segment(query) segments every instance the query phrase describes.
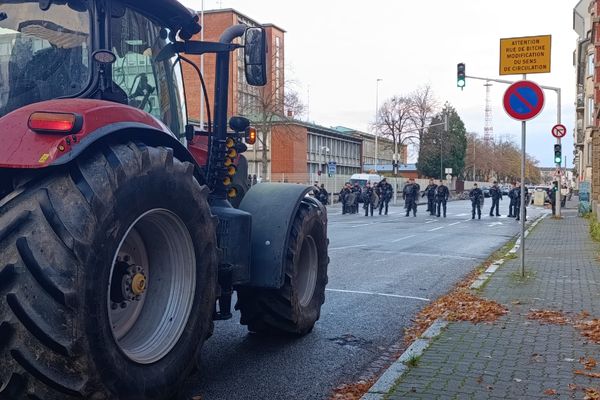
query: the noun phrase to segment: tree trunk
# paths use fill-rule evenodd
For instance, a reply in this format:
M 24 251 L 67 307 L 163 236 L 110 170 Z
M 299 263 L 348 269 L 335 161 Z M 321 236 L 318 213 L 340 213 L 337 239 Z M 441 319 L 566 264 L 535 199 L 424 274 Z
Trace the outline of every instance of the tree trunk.
M 268 136 L 268 131 L 261 131 L 262 141 L 262 145 L 263 143 L 261 154 L 261 176 L 263 180 L 266 180 L 268 176 L 269 149 Z

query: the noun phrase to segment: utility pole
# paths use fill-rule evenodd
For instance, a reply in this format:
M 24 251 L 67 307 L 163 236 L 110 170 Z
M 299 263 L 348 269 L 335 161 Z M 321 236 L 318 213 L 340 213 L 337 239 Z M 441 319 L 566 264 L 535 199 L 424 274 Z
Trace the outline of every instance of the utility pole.
M 440 179 L 442 180 L 444 179 L 443 172 L 443 148 L 442 144 L 443 142 L 443 138 L 442 134 L 444 131 L 447 135 L 449 130 L 448 121 L 448 116 L 446 112 L 444 114 L 443 130 L 440 131 Z
M 376 98 L 375 121 L 375 150 L 374 154 L 375 160 L 375 170 L 377 174 L 378 172 L 378 144 L 379 124 L 378 111 L 379 105 L 378 107 L 379 87 L 379 82 L 383 80 L 382 78 L 377 78 L 376 81 Z

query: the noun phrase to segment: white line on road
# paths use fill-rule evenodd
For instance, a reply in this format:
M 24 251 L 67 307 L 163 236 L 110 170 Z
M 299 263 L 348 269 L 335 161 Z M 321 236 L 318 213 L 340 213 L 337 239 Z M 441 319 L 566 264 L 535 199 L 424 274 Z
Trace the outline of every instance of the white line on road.
M 352 225 L 351 228 L 355 228 L 358 227 L 371 225 L 373 223 L 363 223 L 365 224 Z
M 381 293 L 362 291 L 345 290 L 339 289 L 333 289 L 327 288 L 326 291 L 345 293 L 361 294 L 372 295 L 397 298 L 411 299 L 429 302 L 431 300 L 427 298 L 426 298 L 411 296 L 396 295 L 392 294 Z
M 437 227 L 429 230 L 429 232 L 436 231 L 444 228 L 444 226 L 439 226 L 441 227 Z
M 464 216 L 468 216 L 470 214 L 466 213 L 462 213 L 458 214 L 455 214 L 455 215 L 460 217 Z
M 398 242 L 409 238 L 415 237 L 417 235 L 410 235 L 408 236 L 407 236 L 393 240 L 392 239 L 392 243 Z
M 453 226 L 461 223 L 464 221 L 457 221 L 459 222 L 452 223 L 447 226 Z
M 429 220 L 425 222 L 426 224 L 435 222 L 438 220 Z
M 335 250 L 343 250 L 353 248 L 361 247 L 365 247 L 368 245 L 362 244 L 358 245 L 354 245 L 341 247 L 335 248 L 329 248 L 330 251 Z

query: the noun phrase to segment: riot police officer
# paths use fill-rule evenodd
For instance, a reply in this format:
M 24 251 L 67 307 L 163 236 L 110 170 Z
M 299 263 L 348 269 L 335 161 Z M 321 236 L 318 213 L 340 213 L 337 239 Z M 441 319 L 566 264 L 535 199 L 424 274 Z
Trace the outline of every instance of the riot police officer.
M 370 215 L 373 216 L 374 200 L 376 196 L 374 189 L 368 181 L 362 191 L 363 207 L 365 211 L 365 216 L 369 216 L 369 209 L 370 211 Z
M 515 189 L 515 201 L 514 210 L 515 220 L 518 221 L 520 220 L 521 202 L 521 186 L 519 182 L 517 182 Z M 525 189 L 525 194 L 524 192 L 525 199 L 524 216 L 525 220 L 527 220 L 526 215 L 527 217 L 527 213 L 528 195 L 526 187 Z
M 405 200 L 406 216 L 407 218 L 410 214 L 411 210 L 413 211 L 413 216 L 416 217 L 417 209 L 417 201 L 420 188 L 418 184 L 416 184 L 414 178 L 410 178 L 408 183 L 404 186 L 403 191 L 403 199 Z
M 476 210 L 477 211 L 478 219 L 481 219 L 481 205 L 483 198 L 483 194 L 482 189 L 478 188 L 477 183 L 474 183 L 474 188 L 470 191 L 469 196 L 471 200 L 472 204 L 472 219 L 475 219 Z
M 444 181 L 440 180 L 435 193 L 435 198 L 437 206 L 437 212 L 435 216 L 440 217 L 441 213 L 441 209 L 443 208 L 443 217 L 446 218 L 446 213 L 447 201 L 449 197 L 449 191 L 448 187 L 444 185 Z
M 384 177 L 377 186 L 379 190 L 379 197 L 380 195 L 379 204 L 379 215 L 381 215 L 385 207 L 385 215 L 389 214 L 388 213 L 388 206 L 390 201 L 393 196 L 393 190 L 392 185 L 387 182 Z
M 355 182 L 354 185 L 351 190 L 354 195 L 354 201 L 352 205 L 352 214 L 358 213 L 359 203 L 362 199 L 362 192 L 361 188 L 357 182 Z
M 344 187 L 340 192 L 339 197 L 339 199 L 342 204 L 342 214 L 352 213 L 351 212 L 350 207 L 349 201 L 350 203 L 351 188 L 350 183 L 346 183 Z
M 498 185 L 497 181 L 494 181 L 492 186 L 489 191 L 490 192 L 490 196 L 492 200 L 492 204 L 489 215 L 494 217 L 494 211 L 495 209 L 495 214 L 498 218 L 500 216 L 499 211 L 499 201 L 502 200 L 502 192 Z
M 425 189 L 421 197 L 423 197 L 427 194 L 428 203 L 427 210 L 425 211 L 429 211 L 431 216 L 434 216 L 436 212 L 435 208 L 435 198 L 437 186 L 434 182 L 434 179 L 430 179 L 429 184 Z
M 515 189 L 516 183 L 512 181 L 510 192 L 509 190 L 508 196 L 510 200 L 509 205 L 509 210 L 508 217 L 510 218 L 514 218 L 515 216 Z

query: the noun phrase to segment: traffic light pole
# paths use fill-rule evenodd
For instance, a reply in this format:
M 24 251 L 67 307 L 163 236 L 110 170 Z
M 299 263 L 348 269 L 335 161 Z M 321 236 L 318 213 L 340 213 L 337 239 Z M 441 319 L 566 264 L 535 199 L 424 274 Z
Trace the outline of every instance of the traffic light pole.
M 561 218 L 561 196 L 562 178 L 562 174 L 560 174 L 561 169 L 562 159 L 557 164 L 555 159 L 555 164 L 557 167 L 559 172 L 558 181 L 558 186 L 557 191 L 555 195 L 555 218 Z M 557 92 L 558 100 L 557 123 L 560 124 L 561 122 L 561 92 L 559 88 Z M 561 146 L 561 139 L 557 138 L 557 144 Z

